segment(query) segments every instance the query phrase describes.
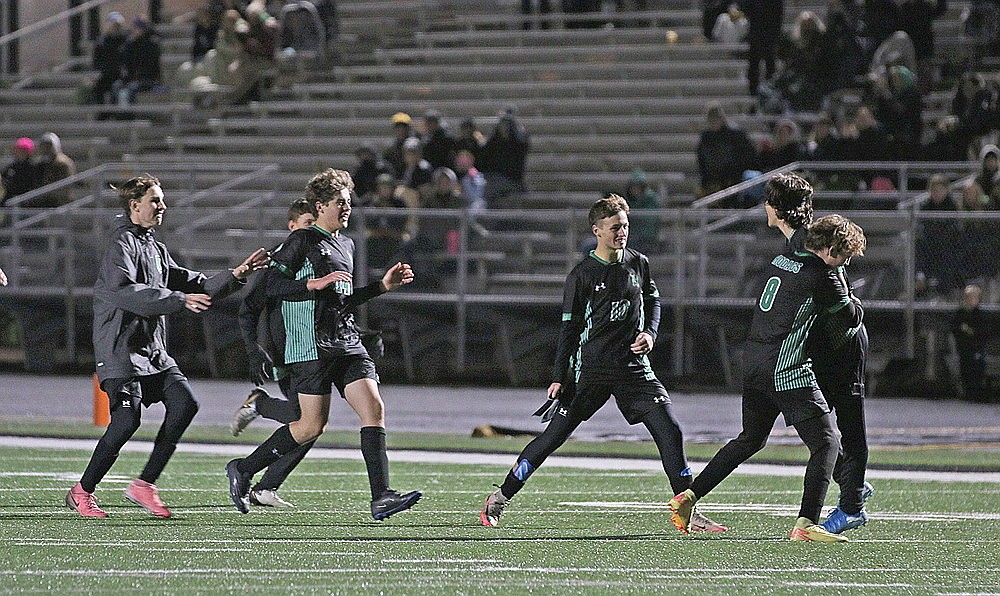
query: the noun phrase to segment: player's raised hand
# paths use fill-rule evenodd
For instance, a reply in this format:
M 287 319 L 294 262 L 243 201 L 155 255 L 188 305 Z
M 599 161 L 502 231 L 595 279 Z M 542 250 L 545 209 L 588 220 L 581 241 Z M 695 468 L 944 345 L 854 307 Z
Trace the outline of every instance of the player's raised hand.
M 307 289 L 310 291 L 317 291 L 325 289 L 329 286 L 338 282 L 349 282 L 353 279 L 350 273 L 343 271 L 334 271 L 320 278 L 311 279 L 307 281 Z
M 652 351 L 654 344 L 653 337 L 648 333 L 644 332 L 640 332 L 633 343 L 630 347 L 632 352 L 636 354 L 647 354 Z
M 414 274 L 411 265 L 398 262 L 388 269 L 381 280 L 382 284 L 386 291 L 392 291 L 397 289 L 406 284 L 411 283 L 414 279 Z
M 270 255 L 265 249 L 259 248 L 246 259 L 240 265 L 233 269 L 233 275 L 238 279 L 243 280 L 247 278 L 251 273 L 267 267 L 270 260 Z
M 211 306 L 211 297 L 206 294 L 185 294 L 185 308 L 193 312 L 198 313 L 205 311 Z

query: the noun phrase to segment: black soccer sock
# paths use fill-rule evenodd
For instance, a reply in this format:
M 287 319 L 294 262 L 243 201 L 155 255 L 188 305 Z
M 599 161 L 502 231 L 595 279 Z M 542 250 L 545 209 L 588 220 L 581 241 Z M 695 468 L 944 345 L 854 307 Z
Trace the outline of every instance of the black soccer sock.
M 560 446 L 565 442 L 582 421 L 572 421 L 564 415 L 556 415 L 542 433 L 528 444 L 518 457 L 517 462 L 505 479 L 500 490 L 505 497 L 512 498 L 523 486 L 532 473 Z
M 93 493 L 97 485 L 109 471 L 119 455 L 120 450 L 133 435 L 139 427 L 141 422 L 140 400 L 136 398 L 129 407 L 117 406 L 111 413 L 109 426 L 99 441 L 80 481 L 81 486 L 86 492 Z
M 365 461 L 373 500 L 378 498 L 389 489 L 389 465 L 386 450 L 386 435 L 384 427 L 372 426 L 367 426 L 360 429 L 362 455 Z
M 514 471 L 518 468 L 513 468 L 507 475 L 504 481 L 500 487 L 500 491 L 503 496 L 508 499 L 513 498 L 524 486 L 525 482 L 517 477 Z M 522 462 L 527 460 L 518 460 Z
M 246 474 L 255 474 L 275 462 L 286 454 L 296 449 L 299 445 L 292 436 L 289 427 L 285 425 L 278 429 L 256 449 L 248 456 L 237 463 L 237 471 Z
M 658 407 L 649 412 L 641 421 L 649 431 L 658 449 L 663 467 L 668 477 L 671 486 L 672 494 L 676 495 L 691 487 L 692 479 L 692 474 L 687 464 L 684 452 L 682 431 L 673 415 L 669 404 L 662 404 L 662 407 Z
M 269 466 L 260 480 L 252 489 L 256 491 L 261 490 L 277 490 L 295 468 L 302 460 L 315 443 L 315 440 L 298 446 L 289 453 Z
M 194 397 L 190 386 L 186 380 L 178 380 L 164 388 L 163 402 L 166 410 L 165 417 L 154 442 L 154 446 L 146 465 L 138 478 L 151 484 L 155 484 L 162 471 L 175 451 L 177 444 L 198 411 L 198 404 Z

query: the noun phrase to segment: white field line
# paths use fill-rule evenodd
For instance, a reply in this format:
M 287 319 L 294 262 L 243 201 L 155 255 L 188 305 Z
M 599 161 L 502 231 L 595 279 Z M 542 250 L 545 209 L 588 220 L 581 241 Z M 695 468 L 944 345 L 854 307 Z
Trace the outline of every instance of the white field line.
M 390 452 L 390 459 L 396 462 L 487 465 L 510 466 L 515 456 L 505 454 L 461 453 L 407 450 Z M 562 467 L 594 470 L 641 471 L 662 473 L 662 463 L 657 460 L 618 458 L 568 457 L 553 455 L 545 461 L 546 468 Z M 1000 472 L 950 472 L 946 473 L 923 471 L 886 470 L 868 470 L 867 477 L 874 479 L 894 479 L 949 482 L 1000 483 Z M 0 447 L 9 447 L 93 450 L 97 441 L 90 439 L 62 439 L 0 436 Z M 182 443 L 177 448 L 178 452 L 225 456 L 246 456 L 251 449 L 244 445 L 200 444 Z M 802 476 L 804 465 L 745 464 L 736 469 L 736 474 L 763 476 Z M 360 450 L 352 449 L 312 448 L 309 458 L 322 459 L 362 460 Z M 153 443 L 144 441 L 130 441 L 121 451 L 149 453 Z M 690 467 L 697 472 L 704 467 L 704 463 L 695 463 Z

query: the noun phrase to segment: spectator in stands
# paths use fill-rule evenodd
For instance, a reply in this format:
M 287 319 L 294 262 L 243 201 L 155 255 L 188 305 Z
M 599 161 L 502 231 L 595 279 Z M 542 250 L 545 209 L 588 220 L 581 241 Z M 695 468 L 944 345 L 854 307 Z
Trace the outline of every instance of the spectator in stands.
M 863 30 L 861 31 L 867 56 L 872 56 L 876 49 L 894 33 L 900 29 L 900 20 L 898 4 L 898 0 L 864 0 L 863 21 Z
M 959 364 L 963 395 L 965 399 L 972 401 L 986 401 L 988 397 L 987 392 L 985 369 L 985 355 L 986 343 L 989 333 L 989 323 L 980 307 L 982 296 L 982 287 L 971 283 L 964 288 L 960 307 L 953 318 L 951 331 L 954 337 L 959 358 Z
M 877 48 L 869 63 L 869 72 L 876 75 L 881 75 L 891 66 L 895 65 L 904 66 L 914 73 L 917 69 L 916 52 L 913 42 L 905 31 L 896 31 Z
M 802 11 L 797 17 L 790 35 L 779 48 L 783 66 L 772 84 L 785 99 L 792 110 L 799 111 L 817 111 L 821 106 L 826 95 L 836 89 L 837 80 L 834 75 L 838 72 L 838 62 L 840 57 L 834 55 L 828 42 L 825 23 L 813 11 Z
M 464 118 L 460 124 L 459 129 L 459 133 L 455 140 L 455 148 L 456 152 L 465 150 L 471 153 L 474 158 L 478 159 L 480 151 L 485 142 L 485 136 L 479 131 L 473 118 Z
M 377 179 L 383 174 L 392 174 L 391 167 L 380 160 L 374 148 L 370 145 L 365 144 L 358 147 L 355 151 L 355 156 L 358 162 L 357 167 L 351 176 L 355 183 L 355 192 L 357 196 L 363 197 L 376 190 Z
M 697 192 L 698 196 L 704 196 L 740 182 L 745 171 L 757 169 L 758 158 L 756 149 L 746 132 L 729 122 L 719 102 L 709 102 L 706 114 L 706 128 L 702 131 L 697 148 L 697 159 L 700 177 L 700 187 Z
M 30 137 L 20 137 L 14 144 L 12 148 L 13 160 L 5 167 L 0 175 L 0 205 L 19 195 L 29 192 L 38 186 L 38 179 L 37 168 L 32 159 L 35 148 L 35 144 Z
M 735 44 L 743 41 L 747 36 L 749 29 L 749 22 L 737 3 L 731 3 L 728 7 L 726 11 L 717 16 L 711 35 L 711 40 L 721 43 Z
M 401 178 L 405 169 L 404 154 L 403 147 L 405 142 L 414 135 L 411 125 L 411 117 L 407 114 L 403 112 L 397 112 L 391 116 L 391 120 L 393 133 L 393 140 L 386 149 L 382 153 L 383 160 L 392 167 L 397 178 Z
M 530 139 L 528 133 L 516 117 L 513 108 L 507 108 L 501 113 L 498 121 L 490 137 L 484 145 L 478 157 L 479 168 L 486 177 L 485 199 L 488 206 L 492 208 L 501 207 L 504 200 L 513 194 L 526 191 L 524 180 L 527 156 L 530 149 Z
M 853 117 L 854 126 L 857 132 L 856 138 L 858 142 L 856 152 L 846 153 L 843 158 L 853 160 L 883 161 L 892 159 L 892 149 L 890 145 L 891 139 L 885 127 L 874 115 L 871 109 L 866 105 L 861 105 L 856 110 Z
M 422 140 L 423 144 L 423 156 L 433 168 L 449 167 L 453 164 L 456 150 L 454 138 L 442 123 L 440 113 L 435 110 L 428 110 L 423 117 L 424 132 Z
M 39 186 L 44 186 L 58 182 L 76 174 L 76 166 L 74 160 L 62 152 L 61 139 L 55 133 L 46 132 L 41 136 L 37 145 L 38 153 L 36 166 Z M 62 188 L 48 192 L 37 200 L 33 205 L 47 207 L 56 207 L 72 201 L 72 190 L 70 186 L 63 186 Z
M 660 197 L 649 185 L 646 173 L 641 168 L 637 168 L 632 171 L 631 177 L 623 195 L 627 203 L 631 208 L 631 232 L 629 238 L 629 244 L 641 252 L 650 252 L 658 247 L 660 217 L 644 215 L 641 210 L 652 209 L 658 209 L 662 206 Z
M 409 137 L 403 144 L 403 170 L 399 179 L 402 185 L 418 192 L 422 198 L 432 192 L 431 186 L 433 182 L 433 170 L 428 162 L 423 158 L 421 144 L 417 137 Z
M 730 5 L 730 0 L 701 0 L 702 8 L 702 34 L 705 39 L 710 41 L 714 41 L 713 35 L 714 29 L 719 17 L 727 12 Z
M 200 8 L 196 11 L 191 54 L 192 63 L 197 63 L 201 62 L 209 51 L 215 47 L 215 43 L 222 21 L 222 15 L 212 11 L 210 7 L 206 5 Z
M 838 132 L 833 119 L 828 112 L 820 112 L 814 122 L 808 139 L 805 145 L 805 158 L 814 161 L 836 161 L 836 142 L 838 138 Z
M 521 0 L 520 6 L 522 14 L 530 16 L 534 12 L 540 15 L 547 15 L 552 12 L 551 7 L 550 0 L 537 0 L 533 3 L 532 0 Z M 522 26 L 524 30 L 530 30 L 533 26 L 533 21 L 526 19 Z M 550 29 L 550 24 L 548 20 L 542 20 L 540 23 L 540 29 Z M 537 8 L 533 8 L 532 4 L 537 4 Z
M 1000 148 L 993 144 L 988 144 L 982 147 L 979 157 L 980 164 L 980 170 L 975 177 L 975 181 L 979 186 L 983 193 L 988 199 L 987 203 L 996 205 L 1000 204 Z
M 970 141 L 966 133 L 961 127 L 958 118 L 952 115 L 948 115 L 939 119 L 935 127 L 932 138 L 924 147 L 922 151 L 922 159 L 929 161 L 965 161 L 969 160 L 968 152 Z
M 748 37 L 748 67 L 747 78 L 750 95 L 756 95 L 760 79 L 760 61 L 765 62 L 764 79 L 770 79 L 775 75 L 776 57 L 776 45 L 780 37 L 784 10 L 784 0 L 744 0 L 742 4 L 744 12 L 749 20 Z
M 121 48 L 122 67 L 120 77 L 113 85 L 112 92 L 117 98 L 118 105 L 125 106 L 133 104 L 138 93 L 151 90 L 161 83 L 161 50 L 159 40 L 152 23 L 138 17 L 133 20 L 133 32 Z
M 475 212 L 483 210 L 487 207 L 484 195 L 486 182 L 483 174 L 474 166 L 475 160 L 473 153 L 464 149 L 458 151 L 455 158 L 454 171 L 458 178 L 462 188 L 462 194 L 470 211 Z
M 904 66 L 891 66 L 884 76 L 876 76 L 873 81 L 875 100 L 875 117 L 884 127 L 889 139 L 891 158 L 899 160 L 911 160 L 918 157 L 922 138 L 922 100 L 912 72 Z
M 943 15 L 947 9 L 947 0 L 901 0 L 899 7 L 899 29 L 907 33 L 914 44 L 915 54 L 917 65 L 917 77 L 921 90 L 925 92 L 929 90 L 934 79 L 934 67 L 933 63 L 934 45 L 933 20 Z
M 996 246 L 998 238 L 995 227 L 995 222 L 983 219 L 978 220 L 962 220 L 962 224 L 964 273 L 966 279 L 990 278 L 997 273 L 997 269 L 1000 264 L 1000 256 Z M 968 182 L 963 190 L 961 210 L 974 213 L 990 210 L 992 201 L 979 184 L 974 180 Z
M 411 235 L 410 230 L 415 228 L 415 222 L 410 222 L 412 218 L 405 215 L 371 214 L 366 213 L 364 219 L 366 228 L 368 260 L 370 266 L 378 268 L 391 265 L 399 260 L 397 254 L 405 243 L 409 242 Z M 375 190 L 362 196 L 362 206 L 374 208 L 387 208 L 402 209 L 416 205 L 414 196 L 414 205 L 408 205 L 403 196 L 404 187 L 398 187 L 395 179 L 392 174 L 384 173 L 378 176 L 376 183 Z
M 775 124 L 773 134 L 771 138 L 761 143 L 759 155 L 760 168 L 762 172 L 767 172 L 804 158 L 806 154 L 806 148 L 801 138 L 800 128 L 794 120 L 783 118 Z
M 832 70 L 828 74 L 831 78 L 830 88 L 837 89 L 854 86 L 856 77 L 864 73 L 867 65 L 867 58 L 858 37 L 861 24 L 861 8 L 855 0 L 828 0 L 827 4 L 825 45 L 833 58 L 831 66 Z
M 918 294 L 929 292 L 935 295 L 947 295 L 964 284 L 963 259 L 963 251 L 955 249 L 963 244 L 957 220 L 924 219 L 919 222 L 915 246 L 916 272 L 915 288 Z M 930 212 L 956 212 L 957 207 L 949 194 L 949 181 L 943 174 L 935 174 L 930 178 L 928 186 L 929 200 L 921 206 L 921 211 Z
M 275 54 L 280 34 L 280 26 L 277 20 L 266 12 L 263 1 L 255 0 L 246 7 L 245 17 L 247 24 L 247 32 L 242 38 L 242 54 L 234 70 L 238 79 L 232 91 L 231 103 L 238 105 L 260 98 L 261 89 L 275 64 Z
M 126 42 L 128 37 L 124 30 L 125 19 L 119 11 L 110 11 L 107 18 L 108 28 L 95 45 L 92 56 L 92 66 L 99 74 L 97 79 L 91 88 L 89 102 L 97 104 L 111 103 L 110 93 L 115 82 L 120 77 L 122 65 L 121 49 Z
M 997 101 L 997 88 L 993 85 L 989 85 L 981 73 L 971 71 L 963 74 L 957 85 L 951 102 L 950 113 L 958 119 L 958 132 L 963 138 L 967 146 L 975 137 L 987 134 L 997 126 L 997 116 L 995 108 Z

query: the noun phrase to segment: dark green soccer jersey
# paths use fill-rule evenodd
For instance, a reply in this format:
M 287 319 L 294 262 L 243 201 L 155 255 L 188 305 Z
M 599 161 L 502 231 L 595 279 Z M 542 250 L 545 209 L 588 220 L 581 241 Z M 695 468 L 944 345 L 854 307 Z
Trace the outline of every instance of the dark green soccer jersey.
M 621 262 L 610 263 L 597 257 L 593 251 L 570 272 L 565 283 L 563 306 L 563 324 L 553 371 L 553 381 L 563 383 L 580 380 L 581 375 L 593 381 L 621 381 L 626 374 L 650 380 L 655 378 L 646 356 L 632 353 L 630 347 L 640 332 L 645 331 L 655 339 L 660 317 L 659 293 L 650 275 L 648 258 L 634 250 L 625 248 Z
M 353 307 L 382 292 L 378 280 L 355 293 L 352 282 L 337 282 L 320 291 L 309 292 L 306 285 L 309 279 L 320 278 L 332 272 L 341 271 L 353 274 L 354 241 L 343 234 L 332 234 L 316 226 L 293 231 L 272 257 L 272 270 L 267 280 L 267 297 L 281 299 L 280 308 L 284 337 L 284 364 L 318 359 L 321 352 L 330 356 L 367 354 L 360 340 L 360 334 L 355 324 Z
M 836 314 L 849 324 L 857 324 L 858 313 L 836 271 L 811 252 L 790 250 L 773 259 L 765 270 L 767 278 L 757 301 L 751 325 L 747 358 L 754 363 L 772 361 L 775 390 L 779 391 L 814 386 L 815 378 L 805 351 L 806 338 L 819 313 Z

